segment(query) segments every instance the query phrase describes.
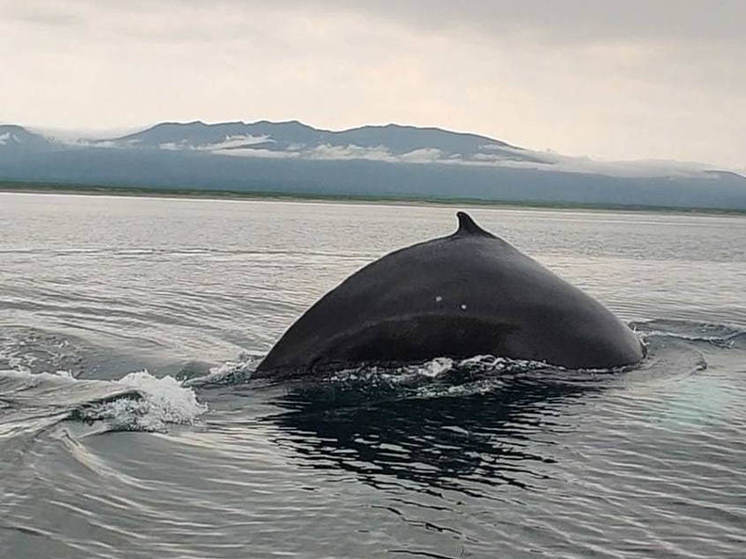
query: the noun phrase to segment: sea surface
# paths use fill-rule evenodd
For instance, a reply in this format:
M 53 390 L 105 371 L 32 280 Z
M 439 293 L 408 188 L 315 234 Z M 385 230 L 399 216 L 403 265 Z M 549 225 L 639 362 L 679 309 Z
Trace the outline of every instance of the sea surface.
M 600 300 L 633 326 L 649 347 L 642 365 L 626 371 L 573 371 L 486 355 L 460 361 L 442 358 L 397 369 L 346 370 L 325 381 L 275 384 L 251 380 L 252 371 L 273 343 L 309 305 L 355 270 L 394 249 L 455 231 L 457 207 L 19 194 L 0 193 L 0 558 L 237 558 L 292 557 L 741 558 L 746 556 L 746 220 L 743 216 L 491 208 L 467 209 L 479 223 Z

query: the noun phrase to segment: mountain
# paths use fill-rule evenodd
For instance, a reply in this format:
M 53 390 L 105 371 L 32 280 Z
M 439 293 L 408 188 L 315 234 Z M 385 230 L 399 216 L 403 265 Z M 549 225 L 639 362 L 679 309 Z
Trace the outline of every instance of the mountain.
M 48 149 L 53 146 L 51 141 L 39 134 L 33 133 L 18 125 L 0 125 L 0 149 L 6 150 L 29 149 Z
M 226 190 L 243 192 L 433 198 L 465 198 L 496 201 L 699 208 L 746 209 L 746 177 L 706 165 L 657 161 L 637 162 L 603 162 L 526 149 L 480 135 L 401 125 L 367 126 L 340 131 L 320 130 L 296 121 L 206 124 L 200 121 L 187 123 L 162 123 L 136 133 L 104 140 L 79 139 L 73 142 L 50 138 L 14 125 L 0 125 L 0 180 L 88 185 L 140 186 L 173 189 Z
M 278 122 L 261 121 L 252 123 L 239 122 L 210 124 L 196 121 L 188 123 L 162 123 L 146 130 L 115 139 L 100 141 L 99 145 L 124 148 L 161 149 L 180 151 L 199 150 L 227 155 L 319 159 L 365 159 L 387 161 L 450 161 L 482 163 L 501 160 L 509 161 L 548 162 L 526 150 L 483 136 L 448 131 L 436 128 L 422 128 L 392 124 L 384 126 L 366 126 L 340 131 L 319 130 L 296 121 Z

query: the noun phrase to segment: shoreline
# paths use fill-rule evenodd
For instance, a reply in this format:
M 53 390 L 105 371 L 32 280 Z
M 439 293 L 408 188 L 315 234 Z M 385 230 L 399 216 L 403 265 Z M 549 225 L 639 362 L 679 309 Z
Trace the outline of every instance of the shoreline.
M 140 197 L 183 199 L 276 201 L 319 203 L 362 203 L 387 205 L 444 206 L 460 205 L 470 207 L 556 210 L 661 213 L 746 216 L 746 209 L 698 208 L 601 204 L 563 203 L 555 202 L 489 200 L 470 198 L 454 198 L 359 195 L 348 195 L 309 193 L 289 193 L 273 191 L 259 191 L 249 192 L 230 190 L 206 190 L 190 188 L 171 188 L 41 183 L 33 183 L 9 181 L 0 181 L 0 193 L 12 193 L 91 196 Z

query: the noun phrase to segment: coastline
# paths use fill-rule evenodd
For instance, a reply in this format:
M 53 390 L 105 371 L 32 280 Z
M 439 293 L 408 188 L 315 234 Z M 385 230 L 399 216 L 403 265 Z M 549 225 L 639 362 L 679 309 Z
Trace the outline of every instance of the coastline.
M 746 209 L 696 208 L 660 206 L 567 203 L 555 202 L 491 200 L 471 198 L 452 198 L 401 196 L 375 196 L 266 191 L 207 190 L 191 188 L 171 188 L 101 185 L 89 185 L 66 183 L 41 183 L 0 180 L 0 193 L 52 194 L 63 195 L 141 197 L 183 199 L 277 201 L 320 203 L 350 203 L 431 206 L 462 206 L 469 207 L 556 210 L 663 213 L 746 216 Z

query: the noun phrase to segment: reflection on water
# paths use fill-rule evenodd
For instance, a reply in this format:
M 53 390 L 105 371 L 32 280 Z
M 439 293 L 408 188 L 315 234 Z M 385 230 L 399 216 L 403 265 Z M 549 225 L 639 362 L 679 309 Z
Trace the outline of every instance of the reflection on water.
M 439 488 L 459 489 L 476 495 L 480 484 L 494 485 L 507 484 L 530 489 L 535 477 L 544 475 L 535 472 L 537 463 L 551 464 L 555 460 L 541 440 L 549 440 L 567 428 L 560 412 L 568 401 L 603 388 L 593 375 L 550 369 L 509 372 L 503 367 L 470 364 L 456 365 L 433 382 L 372 388 L 357 383 L 338 381 L 294 388 L 274 403 L 288 411 L 267 418 L 281 428 L 278 444 L 291 447 L 315 468 L 340 468 L 354 473 L 363 481 L 375 486 L 388 476 L 415 482 L 424 490 Z

